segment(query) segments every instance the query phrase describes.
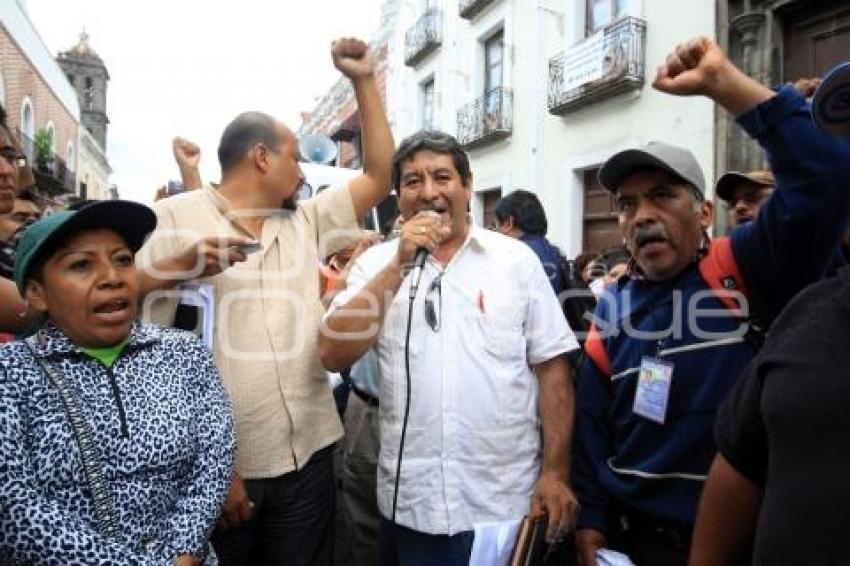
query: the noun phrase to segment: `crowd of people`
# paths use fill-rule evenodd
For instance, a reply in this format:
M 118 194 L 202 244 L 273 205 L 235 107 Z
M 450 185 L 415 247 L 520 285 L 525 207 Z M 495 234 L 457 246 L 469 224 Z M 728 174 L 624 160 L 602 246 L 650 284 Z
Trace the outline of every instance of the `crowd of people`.
M 419 131 L 395 145 L 376 83 L 374 65 L 365 42 L 343 37 L 331 47 L 332 64 L 352 83 L 362 124 L 363 172 L 304 201 L 296 192 L 304 182 L 298 139 L 288 127 L 265 113 L 245 112 L 227 124 L 218 147 L 221 180 L 205 184 L 199 173 L 200 147 L 183 137 L 172 141 L 183 190 L 159 189 L 154 209 L 127 201 L 81 202 L 65 209 L 41 201 L 19 145 L 0 114 L 0 332 L 0 478 L 0 564 L 447 565 L 508 564 L 523 521 L 542 532 L 527 564 L 706 565 L 832 563 L 850 552 L 840 525 L 848 494 L 843 452 L 850 394 L 841 377 L 850 331 L 850 271 L 844 269 L 850 204 L 850 142 L 822 131 L 812 118 L 813 81 L 771 89 L 740 72 L 713 41 L 699 37 L 676 47 L 658 71 L 653 87 L 672 96 L 705 96 L 730 113 L 763 150 L 769 169 L 723 174 L 713 192 L 728 205 L 730 233 L 711 237 L 715 211 L 701 167 L 689 149 L 656 141 L 619 151 L 604 162 L 598 179 L 617 205 L 623 245 L 568 259 L 548 239 L 546 209 L 533 191 L 516 190 L 497 202 L 492 226 L 476 226 L 469 213 L 475 174 L 458 140 L 440 131 Z M 393 192 L 400 216 L 380 233 L 362 229 L 360 220 Z M 186 294 L 203 292 L 206 310 L 185 325 Z M 210 319 L 203 338 L 179 328 L 197 328 Z

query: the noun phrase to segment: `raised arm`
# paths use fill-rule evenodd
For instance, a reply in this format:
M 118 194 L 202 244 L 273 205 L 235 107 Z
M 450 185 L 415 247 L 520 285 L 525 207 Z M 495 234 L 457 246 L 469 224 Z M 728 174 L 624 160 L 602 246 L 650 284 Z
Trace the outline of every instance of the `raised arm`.
M 178 136 L 173 139 L 172 144 L 173 153 L 181 175 L 181 179 L 185 190 L 188 191 L 202 188 L 202 182 L 199 170 L 199 165 L 201 154 L 200 148 L 194 143 L 188 140 Z
M 658 68 L 653 87 L 660 91 L 678 96 L 702 95 L 711 99 L 737 117 L 753 108 L 776 95 L 772 90 L 747 76 L 734 65 L 715 42 L 705 37 L 697 37 L 676 47 L 664 64 Z
M 822 132 L 813 122 L 809 105 L 791 84 L 775 92 L 745 75 L 730 62 L 716 44 L 706 38 L 699 38 L 679 47 L 659 71 L 654 87 L 673 94 L 704 94 L 736 115 L 738 124 L 764 148 L 776 181 L 776 189 L 761 209 L 756 220 L 735 229 L 731 235 L 733 250 L 756 303 L 756 312 L 764 324 L 770 322 L 797 292 L 821 278 L 833 258 L 850 216 L 850 193 L 847 189 L 847 180 L 850 176 L 850 143 Z
M 378 204 L 389 194 L 391 165 L 394 148 L 394 142 L 377 84 L 374 69 L 374 63 L 369 53 L 368 46 L 360 40 L 349 38 L 343 38 L 333 43 L 332 56 L 335 67 L 351 80 L 357 101 L 361 122 L 362 132 L 363 174 L 349 182 L 355 210 L 358 218 L 363 217 L 370 209 Z

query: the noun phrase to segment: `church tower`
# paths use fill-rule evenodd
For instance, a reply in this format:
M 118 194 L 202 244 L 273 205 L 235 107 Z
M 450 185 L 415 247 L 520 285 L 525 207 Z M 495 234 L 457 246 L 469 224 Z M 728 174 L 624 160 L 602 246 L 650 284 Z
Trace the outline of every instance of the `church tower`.
M 70 50 L 59 54 L 56 60 L 77 92 L 81 113 L 81 120 L 83 125 L 106 152 L 107 130 L 109 122 L 106 112 L 106 105 L 107 83 L 110 78 L 105 65 L 89 44 L 89 35 L 83 30 L 78 44 Z

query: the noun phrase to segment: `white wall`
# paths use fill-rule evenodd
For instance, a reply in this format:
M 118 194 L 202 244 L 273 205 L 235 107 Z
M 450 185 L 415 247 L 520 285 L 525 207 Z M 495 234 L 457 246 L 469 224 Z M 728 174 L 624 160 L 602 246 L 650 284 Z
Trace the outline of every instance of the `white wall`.
M 508 138 L 471 149 L 469 153 L 476 192 L 499 188 L 505 193 L 520 187 L 533 187 L 535 178 L 532 146 L 534 141 L 534 121 L 527 118 L 539 112 L 528 113 L 527 108 L 534 105 L 534 81 L 529 80 L 529 71 L 534 68 L 535 49 L 525 39 L 534 35 L 526 19 L 535 12 L 533 0 L 497 0 L 471 21 L 459 17 L 457 0 L 441 0 L 442 20 L 442 46 L 414 67 L 404 66 L 404 34 L 417 21 L 419 14 L 418 2 L 402 1 L 396 32 L 390 45 L 391 76 L 388 80 L 388 108 L 397 141 L 418 130 L 421 124 L 421 84 L 431 77 L 435 79 L 435 127 L 456 136 L 458 110 L 483 95 L 484 77 L 484 41 L 500 28 L 504 29 L 505 51 L 503 85 L 513 89 L 513 134 Z M 480 199 L 473 198 L 472 207 L 473 217 L 481 221 Z
M 77 159 L 76 182 L 78 191 L 80 182 L 87 182 L 87 198 L 100 200 L 109 199 L 109 177 L 111 170 L 103 152 L 95 139 L 90 135 L 85 127 L 80 127 L 78 140 L 76 144 L 77 152 Z
M 457 59 L 458 75 L 465 80 L 450 110 L 456 123 L 458 110 L 484 95 L 484 42 L 501 28 L 503 32 L 504 49 L 503 58 L 503 87 L 513 89 L 514 121 L 512 135 L 504 139 L 477 146 L 468 151 L 473 173 L 473 189 L 475 193 L 500 188 L 504 194 L 515 188 L 518 179 L 523 177 L 527 163 L 521 157 L 524 140 L 516 119 L 516 110 L 518 103 L 523 101 L 523 97 L 516 87 L 525 85 L 518 75 L 526 57 L 524 45 L 517 40 L 524 36 L 521 23 L 516 15 L 522 2 L 507 0 L 500 0 L 495 2 L 471 21 L 458 18 L 461 23 L 457 40 L 460 48 Z M 480 225 L 483 215 L 483 199 L 472 197 L 472 215 Z

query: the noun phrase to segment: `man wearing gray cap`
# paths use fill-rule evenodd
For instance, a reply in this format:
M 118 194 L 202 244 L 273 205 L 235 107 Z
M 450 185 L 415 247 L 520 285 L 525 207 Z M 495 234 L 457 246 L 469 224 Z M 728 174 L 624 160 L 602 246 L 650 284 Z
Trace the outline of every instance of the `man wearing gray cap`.
M 615 195 L 624 242 L 633 255 L 629 277 L 609 287 L 599 303 L 585 349 L 589 356 L 578 377 L 578 416 L 573 481 L 582 506 L 576 540 L 581 564 L 595 564 L 597 551 L 606 546 L 627 552 L 636 564 L 658 566 L 686 564 L 700 493 L 716 450 L 712 433 L 717 409 L 757 350 L 762 331 L 797 291 L 820 278 L 840 238 L 850 210 L 850 191 L 846 191 L 850 144 L 825 135 L 814 126 L 806 101 L 790 85 L 774 92 L 739 72 L 712 40 L 699 38 L 677 47 L 658 72 L 654 87 L 674 95 L 705 95 L 736 116 L 739 123 L 766 151 L 776 179 L 776 189 L 756 219 L 738 228 L 727 238 L 709 238 L 707 231 L 713 219 L 713 204 L 704 198 L 705 180 L 696 159 L 687 149 L 656 142 L 621 152 L 608 159 L 600 171 L 600 182 Z

